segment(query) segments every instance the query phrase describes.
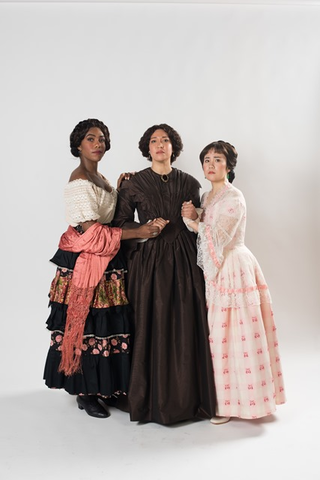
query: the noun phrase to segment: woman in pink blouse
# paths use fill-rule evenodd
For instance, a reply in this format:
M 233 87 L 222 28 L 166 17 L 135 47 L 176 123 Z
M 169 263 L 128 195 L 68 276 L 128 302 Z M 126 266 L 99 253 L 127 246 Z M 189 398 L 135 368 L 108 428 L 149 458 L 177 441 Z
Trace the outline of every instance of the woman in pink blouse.
M 285 402 L 284 388 L 270 294 L 264 276 L 256 259 L 244 243 L 246 220 L 246 204 L 242 193 L 231 184 L 235 177 L 234 172 L 238 154 L 232 145 L 223 141 L 217 141 L 206 146 L 199 155 L 205 176 L 211 183 L 211 190 L 203 195 L 201 205 L 203 210 L 198 212 L 201 216 L 195 221 L 191 220 L 195 209 L 191 203 L 184 203 L 182 207 L 182 215 L 188 228 L 198 233 L 197 244 L 198 248 L 197 263 L 203 269 L 206 285 L 206 296 L 208 313 L 209 337 L 217 396 L 216 416 L 210 420 L 215 424 L 225 423 L 232 417 L 254 419 L 275 413 L 276 406 Z

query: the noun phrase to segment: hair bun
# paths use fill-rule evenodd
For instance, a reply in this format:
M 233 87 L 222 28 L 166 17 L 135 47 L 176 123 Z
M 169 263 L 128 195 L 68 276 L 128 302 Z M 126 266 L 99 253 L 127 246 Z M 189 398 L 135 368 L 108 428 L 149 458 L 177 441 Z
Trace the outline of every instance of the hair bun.
M 230 171 L 228 174 L 228 180 L 231 184 L 232 183 L 235 177 L 235 175 L 234 171 Z

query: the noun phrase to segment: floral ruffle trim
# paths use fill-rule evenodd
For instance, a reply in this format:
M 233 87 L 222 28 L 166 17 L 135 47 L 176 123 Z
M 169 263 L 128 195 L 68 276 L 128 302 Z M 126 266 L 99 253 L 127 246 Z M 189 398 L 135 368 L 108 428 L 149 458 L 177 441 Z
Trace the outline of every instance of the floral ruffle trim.
M 100 355 L 104 357 L 108 357 L 115 354 L 130 354 L 130 334 L 122 334 L 124 335 L 119 335 L 101 339 L 96 337 L 84 337 L 82 347 L 82 355 Z M 64 336 L 62 332 L 54 331 L 56 332 L 52 332 L 51 337 L 50 348 L 60 352 L 62 349 L 62 345 Z
M 125 287 L 124 270 L 111 270 L 105 272 L 95 290 L 91 307 L 96 308 L 108 308 L 120 305 L 127 305 L 128 301 L 125 292 Z M 67 268 L 57 267 L 55 278 L 52 281 L 49 295 L 50 301 L 68 305 L 69 301 L 72 281 L 73 271 Z
M 208 306 L 212 304 L 226 308 L 235 308 L 246 307 L 254 305 L 260 305 L 264 303 L 272 304 L 270 293 L 267 285 L 256 285 L 245 288 L 233 289 L 229 289 L 218 286 L 214 281 L 206 281 L 206 297 Z

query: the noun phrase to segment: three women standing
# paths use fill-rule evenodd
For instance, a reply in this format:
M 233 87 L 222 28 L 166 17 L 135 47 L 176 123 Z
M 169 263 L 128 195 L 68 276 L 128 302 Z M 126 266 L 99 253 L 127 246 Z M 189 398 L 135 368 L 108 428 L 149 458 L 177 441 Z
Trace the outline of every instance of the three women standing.
M 50 291 L 51 312 L 47 324 L 52 333 L 44 376 L 47 387 L 64 389 L 77 397 L 78 406 L 90 415 L 101 418 L 109 416 L 105 403 L 111 396 L 129 392 L 129 408 L 131 420 L 167 424 L 195 418 L 211 418 L 212 423 L 223 423 L 233 416 L 244 418 L 258 418 L 273 413 L 277 405 L 285 402 L 282 374 L 269 291 L 259 264 L 244 244 L 246 206 L 242 193 L 231 185 L 237 160 L 237 153 L 232 145 L 221 141 L 210 144 L 199 154 L 205 175 L 212 185 L 212 190 L 204 195 L 202 200 L 203 214 L 198 216 L 200 186 L 195 178 L 171 166 L 183 148 L 179 134 L 167 124 L 154 125 L 145 132 L 138 144 L 142 154 L 151 161 L 151 167 L 139 172 L 121 186 L 117 207 L 117 192 L 98 171 L 98 164 L 110 146 L 109 130 L 100 120 L 90 119 L 77 124 L 70 137 L 71 153 L 80 159 L 80 164 L 73 172 L 65 189 L 68 230 L 61 237 L 58 250 L 51 261 L 58 266 Z M 128 280 L 128 296 L 133 307 L 134 343 L 132 363 L 130 368 L 131 336 L 131 310 L 126 296 L 124 279 L 125 263 L 120 251 L 120 240 L 141 239 L 127 244 Z M 116 212 L 112 228 L 108 227 L 116 208 Z M 198 254 L 194 232 L 198 233 Z M 137 212 L 140 223 L 134 221 Z

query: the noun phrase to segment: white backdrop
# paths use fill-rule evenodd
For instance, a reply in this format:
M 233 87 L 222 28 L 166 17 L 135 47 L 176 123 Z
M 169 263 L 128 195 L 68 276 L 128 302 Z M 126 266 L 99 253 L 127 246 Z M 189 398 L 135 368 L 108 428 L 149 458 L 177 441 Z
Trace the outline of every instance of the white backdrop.
M 319 282 L 317 274 L 319 267 L 319 165 L 320 7 L 305 5 L 237 5 L 130 3 L 114 3 L 0 3 L 0 44 L 1 66 L 0 85 L 1 179 L 1 243 L 2 261 L 1 314 L 2 334 L 0 367 L 8 389 L 16 390 L 42 386 L 42 372 L 50 334 L 44 329 L 47 316 L 47 293 L 55 269 L 48 261 L 55 251 L 61 233 L 67 226 L 64 219 L 63 189 L 71 171 L 78 164 L 69 152 L 69 134 L 77 122 L 92 116 L 102 120 L 110 127 L 112 147 L 102 161 L 101 170 L 114 184 L 121 171 L 144 169 L 149 165 L 137 148 L 139 138 L 150 125 L 161 122 L 169 123 L 182 135 L 185 151 L 174 165 L 198 177 L 205 191 L 211 186 L 204 180 L 198 156 L 201 149 L 212 140 L 224 139 L 234 144 L 240 154 L 234 185 L 244 192 L 248 207 L 247 244 L 259 260 L 271 289 L 282 350 L 287 348 L 297 352 L 319 350 L 319 323 L 318 314 Z

